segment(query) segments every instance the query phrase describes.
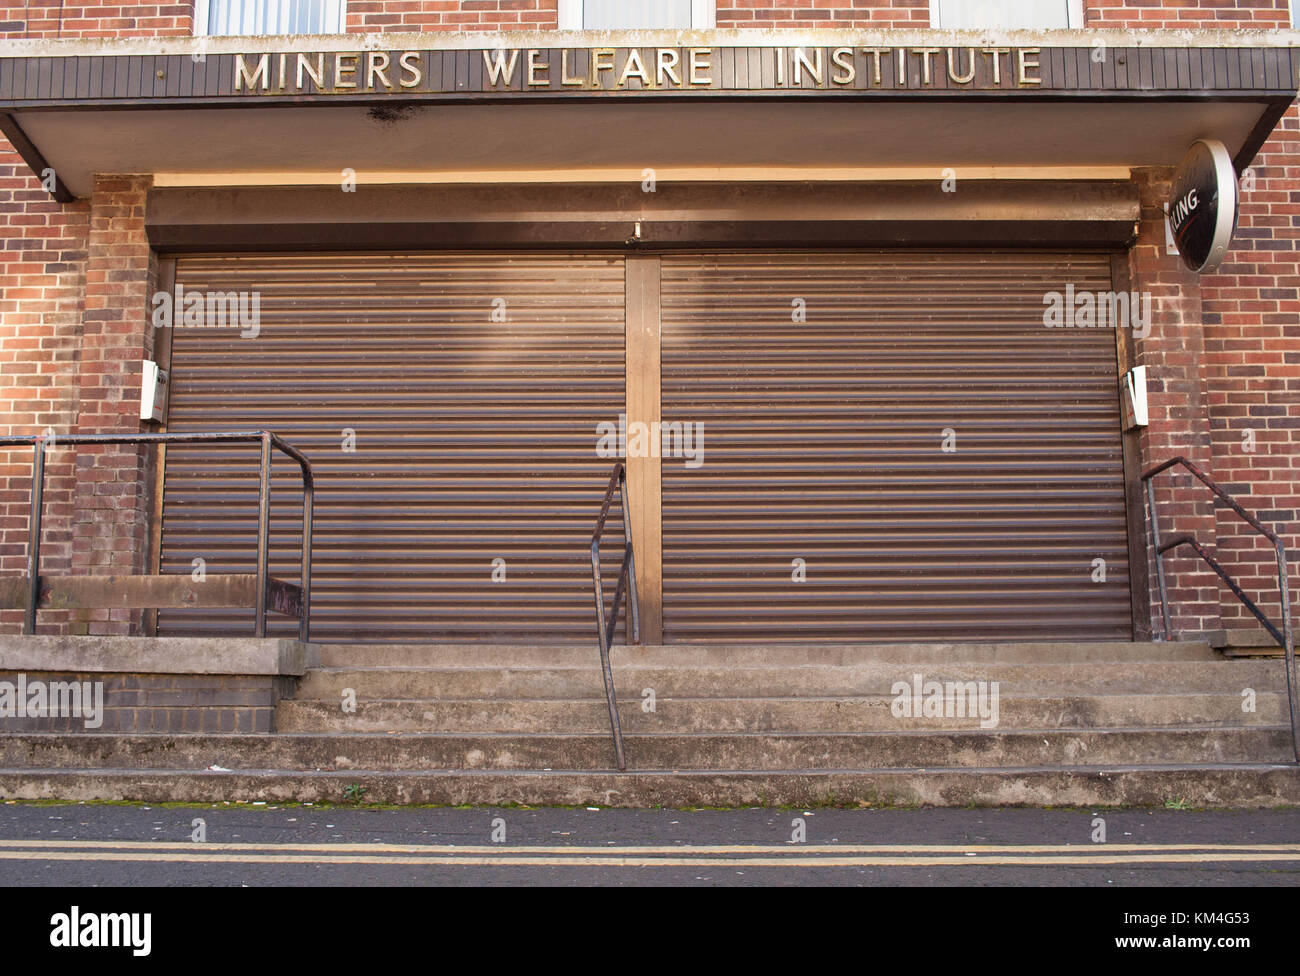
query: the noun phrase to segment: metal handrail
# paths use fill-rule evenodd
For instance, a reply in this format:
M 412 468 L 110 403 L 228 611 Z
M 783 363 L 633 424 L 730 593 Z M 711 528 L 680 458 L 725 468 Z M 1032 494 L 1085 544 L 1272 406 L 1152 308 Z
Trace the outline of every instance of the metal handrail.
M 1289 601 L 1286 548 L 1281 539 L 1257 520 L 1193 463 L 1180 455 L 1142 473 L 1141 480 L 1146 484 L 1151 536 L 1155 557 L 1165 640 L 1173 640 L 1163 559 L 1164 552 L 1185 544 L 1190 546 L 1217 574 L 1284 650 L 1293 753 L 1300 764 L 1300 701 L 1297 697 L 1297 676 L 1295 672 L 1294 638 Z M 1154 476 L 1180 464 L 1205 485 L 1239 516 L 1272 543 L 1276 554 L 1282 626 L 1280 631 L 1247 595 L 1203 545 L 1190 535 L 1181 535 L 1162 543 L 1157 522 Z
M 272 447 L 299 464 L 303 485 L 303 528 L 301 552 L 302 611 L 299 623 L 299 640 L 309 641 L 309 623 L 314 477 L 308 457 L 268 430 L 139 434 L 73 434 L 6 436 L 0 437 L 0 447 L 33 445 L 33 468 L 29 523 L 28 566 L 28 591 L 23 630 L 24 635 L 35 633 L 37 607 L 40 600 L 39 562 L 43 500 L 45 456 L 48 445 L 139 444 L 261 442 L 255 611 L 255 637 L 266 637 L 267 582 L 269 575 L 269 513 L 271 453 Z
M 621 771 L 626 770 L 626 760 L 609 655 L 618 618 L 619 609 L 626 583 L 630 614 L 632 643 L 640 644 L 639 620 L 630 514 L 627 502 L 625 465 L 618 461 L 611 476 L 592 537 L 591 551 L 593 586 L 601 662 L 617 767 Z M 619 493 L 624 531 L 624 551 L 610 613 L 607 621 L 604 611 L 603 587 L 600 569 L 600 540 L 616 489 Z

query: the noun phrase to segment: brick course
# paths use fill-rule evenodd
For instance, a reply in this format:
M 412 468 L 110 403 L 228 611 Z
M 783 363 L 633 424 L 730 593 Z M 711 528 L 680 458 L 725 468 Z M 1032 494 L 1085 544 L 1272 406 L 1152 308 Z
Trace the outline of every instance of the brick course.
M 292 689 L 292 679 L 251 675 L 186 675 L 111 673 L 24 672 L 27 682 L 61 682 L 102 683 L 102 721 L 96 728 L 86 728 L 86 716 L 0 716 L 0 732 L 105 733 L 185 732 L 274 732 L 275 703 Z M 20 672 L 0 671 L 0 681 L 17 686 Z

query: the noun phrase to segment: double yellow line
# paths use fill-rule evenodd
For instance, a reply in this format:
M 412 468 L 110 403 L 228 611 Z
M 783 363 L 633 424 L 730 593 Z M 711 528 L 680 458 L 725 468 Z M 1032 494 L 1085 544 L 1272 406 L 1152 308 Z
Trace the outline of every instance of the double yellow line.
M 359 864 L 405 866 L 442 866 L 681 867 L 904 867 L 1059 866 L 1236 863 L 1278 864 L 1300 861 L 1300 844 L 1227 845 L 1223 844 L 958 845 L 642 845 L 616 846 L 400 845 L 376 843 L 215 843 L 71 840 L 0 840 L 0 860 L 221 863 L 258 864 Z

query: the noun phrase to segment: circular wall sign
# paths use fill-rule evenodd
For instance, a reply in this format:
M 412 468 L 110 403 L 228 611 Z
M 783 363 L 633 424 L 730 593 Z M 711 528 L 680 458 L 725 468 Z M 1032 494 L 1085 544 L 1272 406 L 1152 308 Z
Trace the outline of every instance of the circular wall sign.
M 1218 140 L 1198 140 L 1190 148 L 1176 171 L 1168 204 L 1167 217 L 1173 240 L 1186 265 L 1198 273 L 1212 272 L 1217 269 L 1225 256 L 1236 228 L 1238 209 L 1238 185 L 1236 173 L 1226 147 Z

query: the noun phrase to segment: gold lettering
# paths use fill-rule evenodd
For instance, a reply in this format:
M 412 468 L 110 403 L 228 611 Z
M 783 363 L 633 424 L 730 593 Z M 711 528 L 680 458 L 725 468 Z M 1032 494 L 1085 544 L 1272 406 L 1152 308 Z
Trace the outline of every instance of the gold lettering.
M 406 51 L 399 58 L 399 65 L 403 72 L 403 76 L 399 80 L 400 87 L 409 88 L 418 86 L 422 79 L 422 69 L 419 63 L 420 53 L 415 51 Z M 405 77 L 409 72 L 410 80 Z
M 261 88 L 266 91 L 269 86 L 268 74 L 269 72 L 268 55 L 264 54 L 259 57 L 256 70 L 250 74 L 244 55 L 236 55 L 235 90 L 240 92 L 246 85 L 249 90 L 259 87 L 259 78 Z
M 834 65 L 844 71 L 843 75 L 832 74 L 832 83 L 840 85 L 851 85 L 856 79 L 856 67 L 853 61 L 851 48 L 842 47 L 836 49 L 832 54 L 831 60 Z
M 1038 60 L 1028 60 L 1027 55 L 1032 54 L 1036 56 L 1040 54 L 1040 49 L 1036 48 L 1018 49 L 1018 73 L 1017 84 L 1020 86 L 1041 84 L 1041 77 L 1029 77 L 1027 73 L 1028 69 L 1037 69 L 1041 66 Z
M 571 52 L 567 48 L 562 51 L 562 62 L 561 71 L 562 77 L 561 84 L 565 86 L 581 86 L 583 83 L 583 78 L 579 76 L 571 76 L 569 58 Z
M 991 57 L 993 77 L 992 82 L 994 87 L 1000 86 L 1000 54 L 1009 54 L 1010 48 L 984 48 L 980 53 Z
M 286 68 L 287 54 L 281 53 L 278 59 L 278 88 L 281 92 L 285 89 L 286 81 Z
M 913 54 L 917 55 L 921 58 L 922 70 L 922 84 L 928 86 L 933 84 L 931 66 L 932 68 L 932 59 L 942 50 L 939 48 L 923 48 L 919 49 L 913 49 Z
M 674 86 L 680 87 L 682 82 L 680 77 L 675 70 L 680 60 L 679 52 L 675 49 L 659 48 L 657 52 L 657 73 L 658 85 L 661 87 L 665 85 L 665 77 L 669 78 Z
M 589 55 L 590 59 L 590 88 L 599 89 L 603 87 L 600 78 L 600 72 L 605 71 L 613 72 L 614 68 L 613 60 L 616 54 L 616 49 L 608 48 L 592 49 Z
M 346 81 L 341 79 L 346 75 L 354 75 L 357 70 L 357 62 L 360 56 L 356 54 L 335 53 L 334 62 L 334 89 L 347 88 L 357 88 L 356 80 Z M 353 63 L 344 66 L 344 60 L 349 60 Z
M 776 85 L 781 86 L 785 85 L 785 71 L 786 49 L 780 48 L 775 51 L 775 81 Z
M 794 75 L 794 85 L 802 87 L 803 72 L 806 68 L 818 87 L 824 87 L 824 77 L 823 49 L 815 48 L 815 59 L 810 63 L 805 47 L 795 48 Z
M 528 53 L 528 86 L 533 87 L 544 87 L 549 85 L 549 79 L 544 77 L 538 78 L 538 72 L 549 72 L 549 62 L 540 61 L 541 50 L 537 49 L 530 49 Z
M 890 49 L 886 48 L 862 48 L 861 51 L 871 59 L 873 67 L 873 74 L 872 78 L 874 86 L 881 86 L 883 79 L 882 80 L 881 58 L 882 54 L 888 53 Z
M 646 68 L 642 60 L 638 49 L 631 48 L 622 72 L 619 77 L 617 87 L 625 87 L 629 78 L 634 76 L 640 78 L 643 88 L 653 88 L 652 83 Z
M 957 73 L 957 60 L 953 57 L 960 49 L 948 48 L 947 55 L 948 74 L 950 81 L 959 84 L 967 84 L 973 81 L 976 73 L 975 54 L 974 49 L 966 48 L 969 61 L 969 71 L 964 75 Z
M 301 91 L 304 87 L 304 70 L 314 83 L 318 90 L 323 88 L 324 62 L 324 53 L 317 54 L 314 68 L 308 60 L 306 55 L 299 53 L 297 59 L 296 87 Z
M 504 50 L 489 51 L 485 50 L 482 54 L 490 85 L 494 87 L 500 83 L 503 78 L 508 88 L 512 84 L 517 64 L 519 51 L 511 49 L 508 62 Z
M 898 87 L 906 87 L 907 83 L 907 78 L 906 71 L 907 67 L 906 60 L 906 48 L 899 48 L 896 52 L 897 65 L 898 71 Z
M 700 73 L 710 71 L 711 63 L 711 48 L 689 48 L 689 84 L 694 85 L 712 85 L 712 78 L 707 74 Z
M 367 74 L 366 87 L 372 89 L 376 88 L 375 78 L 379 79 L 385 89 L 392 90 L 393 85 L 385 73 L 390 65 L 391 59 L 387 53 L 370 51 L 367 55 Z

